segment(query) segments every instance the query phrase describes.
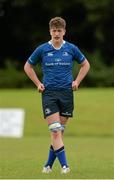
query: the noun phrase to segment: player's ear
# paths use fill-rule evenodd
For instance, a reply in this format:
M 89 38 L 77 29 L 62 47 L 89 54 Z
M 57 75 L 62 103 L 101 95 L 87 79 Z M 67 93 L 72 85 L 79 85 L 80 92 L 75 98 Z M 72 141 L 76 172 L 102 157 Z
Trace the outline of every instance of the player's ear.
M 51 30 L 50 28 L 49 31 L 50 35 L 52 35 Z
M 64 29 L 63 34 L 64 36 L 66 33 L 66 29 Z

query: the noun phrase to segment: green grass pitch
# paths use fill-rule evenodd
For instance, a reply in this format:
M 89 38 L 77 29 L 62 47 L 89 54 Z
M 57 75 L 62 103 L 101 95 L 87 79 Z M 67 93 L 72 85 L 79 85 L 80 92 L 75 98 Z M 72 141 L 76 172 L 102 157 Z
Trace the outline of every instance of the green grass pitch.
M 11 138 L 0 138 L 0 179 L 67 179 L 114 179 L 114 88 L 101 88 L 85 89 L 81 88 L 76 92 L 74 94 L 75 106 L 74 115 L 73 119 L 70 119 L 65 131 L 64 138 L 65 146 L 68 160 L 71 170 L 70 174 L 62 175 L 60 172 L 61 169 L 57 159 L 54 165 L 53 170 L 51 174 L 42 174 L 41 171 L 44 164 L 47 158 L 50 141 L 49 132 L 47 125 L 46 120 L 43 119 L 43 115 L 41 107 L 41 95 L 36 91 L 38 90 L 25 89 L 0 90 L 0 108 L 25 108 L 25 116 L 24 137 L 19 139 Z

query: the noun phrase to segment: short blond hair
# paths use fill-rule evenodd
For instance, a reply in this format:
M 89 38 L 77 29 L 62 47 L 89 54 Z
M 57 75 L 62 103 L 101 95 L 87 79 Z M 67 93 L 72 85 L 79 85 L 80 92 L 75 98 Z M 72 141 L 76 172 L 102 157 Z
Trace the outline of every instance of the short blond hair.
M 49 27 L 50 29 L 55 28 L 61 28 L 65 29 L 66 27 L 66 22 L 63 18 L 59 17 L 55 17 L 51 19 L 49 23 Z

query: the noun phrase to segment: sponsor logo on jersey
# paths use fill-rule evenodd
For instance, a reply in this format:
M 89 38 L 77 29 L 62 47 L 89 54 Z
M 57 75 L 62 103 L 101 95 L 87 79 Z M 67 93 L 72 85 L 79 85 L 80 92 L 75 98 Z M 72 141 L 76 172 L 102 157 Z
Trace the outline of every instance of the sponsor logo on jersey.
M 50 63 L 47 63 L 46 61 L 45 66 L 69 66 L 70 64 L 70 62 L 58 62 L 52 63 L 54 62 Z
M 70 64 L 70 62 L 55 62 L 47 63 L 46 61 L 45 65 L 48 66 L 69 66 Z
M 53 53 L 49 52 L 48 54 L 47 52 L 47 56 L 51 57 L 52 55 L 53 57 Z

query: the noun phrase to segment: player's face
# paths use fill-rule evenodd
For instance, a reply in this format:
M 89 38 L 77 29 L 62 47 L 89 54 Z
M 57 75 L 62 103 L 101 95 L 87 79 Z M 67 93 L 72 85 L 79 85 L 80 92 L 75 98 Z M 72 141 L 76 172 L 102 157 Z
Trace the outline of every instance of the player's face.
M 51 28 L 50 30 L 50 34 L 53 41 L 56 42 L 61 42 L 63 39 L 64 34 L 65 36 L 65 29 L 63 28 Z

